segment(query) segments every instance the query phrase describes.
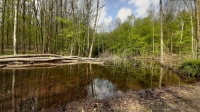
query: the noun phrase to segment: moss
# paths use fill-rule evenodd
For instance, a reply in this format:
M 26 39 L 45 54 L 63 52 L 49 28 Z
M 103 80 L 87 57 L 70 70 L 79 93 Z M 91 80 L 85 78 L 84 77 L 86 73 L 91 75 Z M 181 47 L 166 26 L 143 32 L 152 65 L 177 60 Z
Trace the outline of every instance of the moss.
M 200 60 L 190 60 L 188 61 L 187 61 L 181 64 L 178 68 L 181 72 L 182 74 L 191 76 L 200 77 Z

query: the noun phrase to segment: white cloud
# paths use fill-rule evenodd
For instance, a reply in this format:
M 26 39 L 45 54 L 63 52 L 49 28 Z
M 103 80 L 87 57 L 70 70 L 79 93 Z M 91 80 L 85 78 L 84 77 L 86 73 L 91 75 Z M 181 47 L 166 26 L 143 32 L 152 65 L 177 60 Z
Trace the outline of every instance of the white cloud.
M 98 25 L 103 23 L 105 18 L 106 18 L 107 13 L 106 8 L 107 7 L 103 7 L 100 12 L 98 23 Z
M 120 18 L 122 23 L 126 21 L 128 16 L 131 16 L 132 14 L 132 10 L 130 8 L 126 8 L 124 7 L 122 8 L 118 11 L 117 18 Z
M 136 12 L 135 16 L 138 17 L 145 17 L 146 16 L 146 12 L 148 9 L 151 3 L 153 3 L 156 7 L 159 3 L 159 0 L 129 0 L 129 2 L 127 3 L 132 4 L 136 7 L 135 12 Z
M 112 22 L 113 18 L 110 16 L 106 18 L 104 18 L 104 24 L 107 26 Z

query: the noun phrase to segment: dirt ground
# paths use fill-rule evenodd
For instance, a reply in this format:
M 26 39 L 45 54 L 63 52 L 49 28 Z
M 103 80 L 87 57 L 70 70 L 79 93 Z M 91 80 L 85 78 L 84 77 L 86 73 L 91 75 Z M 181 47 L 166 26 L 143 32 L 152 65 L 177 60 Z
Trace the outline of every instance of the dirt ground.
M 119 94 L 113 97 L 112 97 L 105 99 L 100 100 L 96 99 L 85 100 L 72 103 L 62 107 L 55 111 L 76 112 L 200 112 L 200 83 L 198 83 L 191 85 L 187 85 L 176 87 L 172 87 L 157 89 L 149 89 L 138 91 L 131 91 L 124 94 Z

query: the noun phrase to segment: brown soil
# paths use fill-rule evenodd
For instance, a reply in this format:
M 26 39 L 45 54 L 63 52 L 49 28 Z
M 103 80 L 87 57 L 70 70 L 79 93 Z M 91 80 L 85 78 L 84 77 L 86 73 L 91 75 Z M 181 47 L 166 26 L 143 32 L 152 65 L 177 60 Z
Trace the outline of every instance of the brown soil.
M 96 99 L 85 100 L 74 102 L 65 106 L 64 106 L 57 110 L 51 109 L 48 111 L 56 111 L 77 112 L 152 112 L 200 112 L 200 83 L 197 83 L 197 84 L 181 86 L 177 87 L 172 87 L 157 89 L 149 89 L 138 91 L 131 91 L 124 94 L 119 94 L 113 97 L 112 97 L 105 99 L 100 100 Z

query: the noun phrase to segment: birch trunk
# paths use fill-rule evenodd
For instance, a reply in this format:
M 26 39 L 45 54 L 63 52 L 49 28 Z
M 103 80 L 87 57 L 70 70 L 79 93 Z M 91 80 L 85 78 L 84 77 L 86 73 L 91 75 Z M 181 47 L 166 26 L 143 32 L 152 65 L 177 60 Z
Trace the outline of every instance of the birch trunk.
M 17 42 L 16 38 L 16 34 L 17 20 L 17 12 L 18 14 L 17 7 L 17 3 L 18 5 L 17 1 L 18 0 L 16 0 L 14 8 L 15 13 L 14 11 L 14 26 L 13 39 L 13 45 L 14 55 L 18 54 L 17 53 L 17 51 L 16 40 Z

